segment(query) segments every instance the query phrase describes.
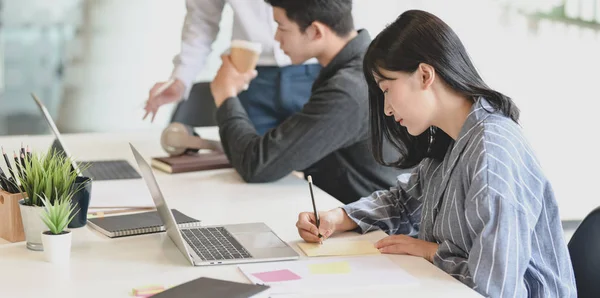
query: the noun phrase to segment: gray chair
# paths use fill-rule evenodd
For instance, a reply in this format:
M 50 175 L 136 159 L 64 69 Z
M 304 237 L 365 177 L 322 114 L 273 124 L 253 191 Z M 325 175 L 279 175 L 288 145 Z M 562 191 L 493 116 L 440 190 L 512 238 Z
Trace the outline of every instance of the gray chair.
M 193 85 L 187 100 L 183 100 L 179 102 L 171 118 L 171 122 L 179 122 L 194 127 L 216 126 L 217 125 L 215 116 L 216 108 L 210 89 L 210 82 L 200 82 Z
M 587 215 L 578 227 L 570 240 L 568 246 L 575 276 L 578 297 L 585 298 L 596 298 L 600 297 L 600 206 Z

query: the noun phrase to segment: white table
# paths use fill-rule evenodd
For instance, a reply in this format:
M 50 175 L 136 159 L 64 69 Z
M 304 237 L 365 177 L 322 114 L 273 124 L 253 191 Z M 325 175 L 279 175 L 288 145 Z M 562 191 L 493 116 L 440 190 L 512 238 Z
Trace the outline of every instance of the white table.
M 153 284 L 172 286 L 202 276 L 245 282 L 249 282 L 234 265 L 207 267 L 192 267 L 164 233 L 112 239 L 106 237 L 88 227 L 73 230 L 73 242 L 71 264 L 64 269 L 43 261 L 43 253 L 26 250 L 24 242 L 0 245 L 0 297 L 46 297 L 53 291 L 57 297 L 129 297 L 132 288 Z M 247 184 L 231 169 L 171 175 L 155 171 L 160 186 L 171 208 L 176 208 L 188 215 L 201 220 L 205 225 L 253 222 L 265 222 L 285 241 L 293 245 L 296 250 L 301 252 L 295 245 L 300 239 L 294 226 L 299 212 L 312 210 L 308 187 L 305 181 L 292 175 L 273 183 L 259 184 Z M 159 143 L 160 132 L 146 132 L 114 134 L 83 134 L 65 135 L 66 146 L 81 160 L 126 158 L 137 168 L 128 145 L 129 141 L 147 158 L 164 155 Z M 389 256 L 400 266 L 419 280 L 418 286 L 400 287 L 387 292 L 376 288 L 354 293 L 357 297 L 368 295 L 372 297 L 441 297 L 481 297 L 475 292 L 423 259 L 409 256 Z M 9 150 L 17 149 L 22 141 L 38 150 L 45 150 L 53 140 L 50 136 L 0 137 L 0 144 Z M 318 209 L 324 210 L 343 205 L 320 189 L 314 188 Z M 112 195 L 119 197 L 121 193 L 131 193 L 126 183 L 94 182 L 92 193 L 99 188 L 112 188 Z M 375 241 L 385 236 L 384 232 L 375 232 L 362 236 L 352 233 L 346 233 L 336 237 L 355 237 Z M 214 129 L 198 130 L 203 137 L 218 138 Z M 133 185 L 144 182 L 140 180 L 127 182 Z M 149 197 L 148 189 L 140 190 L 143 194 Z M 340 296 L 348 297 L 347 293 Z

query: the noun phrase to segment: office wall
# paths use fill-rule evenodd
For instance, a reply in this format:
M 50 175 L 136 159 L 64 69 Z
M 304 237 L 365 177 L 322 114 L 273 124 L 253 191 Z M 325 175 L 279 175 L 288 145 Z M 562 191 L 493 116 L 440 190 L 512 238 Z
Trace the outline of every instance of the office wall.
M 600 203 L 595 186 L 600 160 L 594 156 L 600 151 L 600 143 L 596 138 L 598 102 L 598 78 L 594 74 L 600 66 L 600 33 L 548 22 L 540 22 L 538 31 L 529 30 L 532 26 L 524 17 L 501 10 L 501 1 L 483 0 L 428 1 L 404 0 L 355 0 L 355 16 L 358 24 L 375 34 L 404 11 L 411 8 L 426 9 L 438 15 L 448 22 L 462 38 L 482 75 L 491 86 L 514 98 L 522 112 L 522 125 L 556 191 L 563 218 L 580 218 Z M 98 0 L 93 2 L 88 20 L 88 33 L 83 39 L 86 46 L 80 62 L 68 70 L 70 87 L 66 89 L 64 108 L 60 116 L 61 128 L 72 131 L 119 131 L 165 126 L 171 109 L 162 109 L 155 123 L 141 122 L 141 105 L 154 81 L 164 79 L 170 74 L 172 57 L 178 49 L 179 32 L 184 12 L 183 1 L 161 0 Z M 198 75 L 201 80 L 210 79 L 219 65 L 218 54 L 227 47 L 228 33 L 231 23 L 231 11 L 227 11 L 223 19 L 224 28 L 220 34 L 208 67 Z

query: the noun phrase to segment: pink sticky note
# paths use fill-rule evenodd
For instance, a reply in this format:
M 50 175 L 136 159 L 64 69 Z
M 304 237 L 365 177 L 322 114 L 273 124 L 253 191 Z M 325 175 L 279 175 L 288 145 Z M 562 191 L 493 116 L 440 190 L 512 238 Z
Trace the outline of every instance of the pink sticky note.
M 269 271 L 271 272 L 254 273 L 253 275 L 261 280 L 266 283 L 273 282 L 278 282 L 296 280 L 300 279 L 302 278 L 290 270 L 284 269 L 285 270 Z

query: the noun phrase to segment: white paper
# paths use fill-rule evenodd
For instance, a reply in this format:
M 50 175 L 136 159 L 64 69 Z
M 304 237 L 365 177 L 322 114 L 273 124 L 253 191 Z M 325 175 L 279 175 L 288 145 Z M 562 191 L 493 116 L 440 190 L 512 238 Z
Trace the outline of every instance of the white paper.
M 133 207 L 155 207 L 155 205 L 148 189 L 143 179 L 129 180 L 94 181 L 92 184 L 90 207 L 99 207 L 103 208 L 114 207 L 118 208 Z
M 321 293 L 332 293 L 345 292 L 372 287 L 398 287 L 413 286 L 418 284 L 418 280 L 400 267 L 385 255 L 376 255 L 372 256 L 312 258 L 305 260 L 248 264 L 238 266 L 242 273 L 254 284 L 263 284 L 271 286 L 270 294 L 284 294 Z M 351 268 L 349 273 L 341 274 L 311 274 L 309 264 L 335 263 L 333 262 L 348 262 Z M 287 281 L 266 283 L 252 274 L 281 270 L 290 270 L 302 279 Z

